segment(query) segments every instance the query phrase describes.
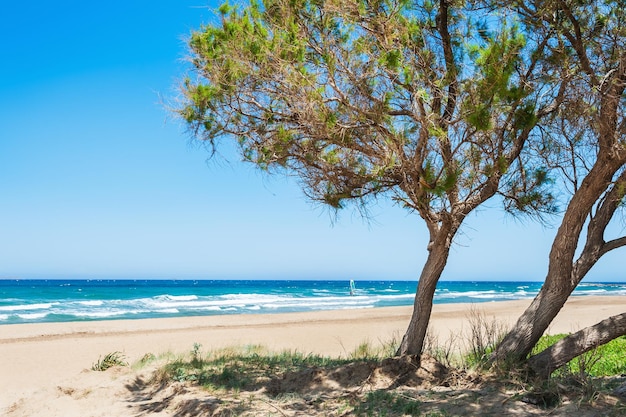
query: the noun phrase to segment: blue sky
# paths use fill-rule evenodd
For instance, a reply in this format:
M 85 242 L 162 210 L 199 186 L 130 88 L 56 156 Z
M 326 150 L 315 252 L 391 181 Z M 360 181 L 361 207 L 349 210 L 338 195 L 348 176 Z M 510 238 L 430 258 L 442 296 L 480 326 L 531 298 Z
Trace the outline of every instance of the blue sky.
M 184 73 L 185 37 L 195 28 L 212 20 L 214 4 L 191 0 L 155 2 L 115 0 L 103 3 L 79 1 L 49 2 L 8 2 L 0 15 L 0 226 L 0 278 L 256 278 L 327 279 L 417 279 L 426 256 L 427 235 L 421 219 L 383 201 L 372 209 L 373 218 L 368 224 L 350 209 L 341 212 L 336 222 L 328 211 L 307 201 L 293 179 L 266 176 L 241 162 L 231 149 L 223 149 L 224 158 L 207 163 L 207 151 L 192 144 L 182 125 L 166 109 L 164 104 L 177 96 L 177 83 Z M 443 280 L 491 279 L 543 280 L 548 252 L 554 230 L 528 221 L 520 222 L 505 216 L 493 207 L 472 215 L 452 252 Z M 588 277 L 597 280 L 620 280 L 619 254 L 611 254 Z

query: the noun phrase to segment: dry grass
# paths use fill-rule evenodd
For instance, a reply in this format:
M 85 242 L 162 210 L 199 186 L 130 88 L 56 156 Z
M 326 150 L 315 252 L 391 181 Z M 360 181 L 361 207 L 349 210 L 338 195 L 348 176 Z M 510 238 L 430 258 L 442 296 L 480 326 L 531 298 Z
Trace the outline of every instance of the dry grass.
M 468 317 L 469 326 L 466 332 L 442 343 L 438 342 L 436 335 L 429 333 L 421 364 L 418 368 L 409 358 L 393 357 L 398 344 L 397 338 L 385 343 L 365 341 L 339 359 L 291 351 L 272 352 L 258 345 L 204 352 L 198 343 L 186 354 L 177 356 L 148 354 L 134 366 L 151 370 L 128 384 L 128 401 L 137 415 L 156 414 L 175 417 L 213 416 L 217 417 L 286 416 L 334 417 L 479 416 L 513 416 L 614 417 L 626 415 L 626 403 L 612 391 L 626 381 L 624 377 L 578 379 L 563 375 L 548 381 L 536 382 L 527 379 L 525 373 L 485 368 L 486 359 L 505 331 L 503 327 L 477 310 L 472 310 Z

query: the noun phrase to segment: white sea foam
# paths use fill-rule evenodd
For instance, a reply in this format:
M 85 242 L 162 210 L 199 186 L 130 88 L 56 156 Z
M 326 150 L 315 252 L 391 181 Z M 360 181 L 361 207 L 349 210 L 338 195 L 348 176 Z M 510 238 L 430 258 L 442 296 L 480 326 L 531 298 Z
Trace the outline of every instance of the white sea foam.
M 24 320 L 39 320 L 44 318 L 49 314 L 47 313 L 27 313 L 25 314 L 17 314 L 17 318 L 18 317 Z
M 291 297 L 257 294 L 230 294 L 221 296 L 213 297 L 207 296 L 203 297 L 193 296 L 159 296 L 151 298 L 138 299 L 131 302 L 148 309 L 154 309 L 161 310 L 169 308 L 175 308 L 181 310 L 190 310 L 219 311 L 225 308 L 248 308 L 255 305 L 262 305 L 268 302 L 280 302 L 286 299 L 292 299 Z
M 496 294 L 496 290 L 490 290 L 486 291 L 465 291 L 461 292 L 455 291 L 446 291 L 445 294 L 438 294 L 442 298 L 457 298 L 462 297 L 477 298 L 481 298 L 485 296 L 492 296 Z
M 602 289 L 598 289 L 596 290 L 578 290 L 573 292 L 573 295 L 578 296 L 592 295 L 599 296 L 604 296 L 608 295 L 613 296 L 622 296 L 626 295 L 626 289 L 622 290 L 613 290 L 609 291 Z
M 33 310 L 37 310 L 50 309 L 53 305 L 57 305 L 60 303 L 40 303 L 36 304 L 22 304 L 11 306 L 0 306 L 0 311 L 16 311 Z
M 584 290 L 576 291 L 576 294 L 583 295 L 603 295 L 607 293 L 608 293 L 608 291 L 604 289 L 594 289 L 596 290 L 591 289 L 589 290 Z M 610 293 L 614 293 L 617 291 L 613 291 Z
M 220 311 L 224 310 L 220 307 L 216 306 L 207 306 L 209 307 L 204 307 L 197 310 L 204 311 Z M 235 310 L 237 309 L 226 308 L 228 309 L 223 309 L 226 310 Z
M 103 301 L 99 300 L 92 300 L 88 301 L 78 301 L 78 304 L 85 306 L 90 306 L 92 307 L 101 306 L 103 305 Z
M 84 319 L 109 319 L 171 315 L 228 314 L 326 310 L 361 309 L 390 305 L 410 305 L 415 295 L 414 285 L 381 286 L 376 283 L 364 283 L 360 286 L 357 280 L 357 291 L 355 296 L 348 295 L 348 287 L 334 285 L 311 287 L 295 285 L 258 287 L 234 286 L 223 290 L 229 294 L 217 293 L 212 289 L 205 291 L 200 288 L 196 295 L 195 288 L 172 289 L 166 288 L 156 296 L 148 296 L 145 292 L 132 288 L 130 293 L 120 287 L 119 299 L 107 299 L 108 294 L 95 291 L 88 300 L 76 295 L 76 285 L 71 296 L 58 299 L 33 299 L 30 305 L 25 298 L 7 296 L 0 307 L 0 323 L 57 319 L 65 320 Z M 511 285 L 501 283 L 483 285 L 479 283 L 457 283 L 436 288 L 434 301 L 438 303 L 466 301 L 479 302 L 529 298 L 535 296 L 540 287 L 534 284 L 515 283 Z M 626 295 L 626 284 L 599 284 L 591 283 L 577 288 L 573 295 Z M 246 287 L 255 292 L 246 294 Z M 88 285 L 83 293 L 87 295 Z M 129 296 L 137 298 L 124 298 Z
M 193 295 L 174 296 L 172 295 L 167 294 L 159 296 L 153 297 L 158 300 L 179 301 L 188 301 L 197 300 L 199 296 Z
M 172 309 L 168 309 L 158 310 L 157 313 L 166 314 L 177 314 L 181 312 L 177 309 L 173 308 Z
M 396 300 L 409 299 L 413 299 L 416 295 L 412 293 L 409 294 L 389 295 L 379 296 L 373 295 L 375 296 L 370 296 L 368 297 L 374 298 L 378 300 Z
M 509 292 L 500 292 L 493 290 L 487 290 L 485 291 L 447 291 L 439 294 L 435 293 L 435 300 L 440 300 L 464 298 L 468 298 L 486 300 L 488 299 L 497 300 L 524 299 L 532 297 L 532 294 L 522 290 L 513 293 Z
M 152 309 L 157 309 L 178 308 L 182 308 L 189 309 L 210 307 L 215 305 L 215 302 L 211 301 L 151 301 L 147 301 L 141 304 L 147 308 Z
M 299 309 L 308 308 L 312 309 L 321 308 L 327 309 L 334 308 L 353 307 L 365 305 L 372 306 L 376 303 L 372 300 L 364 297 L 357 299 L 359 297 L 345 297 L 347 298 L 331 300 L 323 298 L 317 299 L 312 298 L 306 299 L 286 301 L 281 303 L 269 303 L 263 304 L 263 307 L 269 309 Z
M 109 310 L 103 310 L 99 311 L 91 311 L 87 312 L 83 311 L 77 312 L 66 312 L 77 317 L 98 318 L 106 318 L 117 317 L 127 315 L 133 315 L 143 313 L 148 313 L 151 311 L 143 310 L 119 310 L 115 311 Z
M 263 302 L 281 300 L 287 298 L 294 298 L 291 296 L 280 296 L 269 294 L 260 294 L 253 293 L 249 294 L 230 294 L 219 296 L 219 298 L 225 302 L 231 301 L 235 301 L 239 303 L 244 303 L 248 304 L 253 303 L 260 301 Z
M 372 305 L 366 305 L 362 306 L 350 306 L 338 307 L 337 309 L 341 310 L 358 309 L 363 309 L 374 308 L 374 306 Z

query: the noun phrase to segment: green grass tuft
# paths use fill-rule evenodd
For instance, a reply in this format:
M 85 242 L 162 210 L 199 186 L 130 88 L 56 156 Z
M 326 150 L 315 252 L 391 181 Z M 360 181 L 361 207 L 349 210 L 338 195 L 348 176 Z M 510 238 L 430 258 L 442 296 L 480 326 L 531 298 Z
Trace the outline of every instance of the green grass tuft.
M 91 369 L 95 371 L 104 371 L 112 367 L 117 366 L 129 366 L 125 359 L 125 356 L 121 352 L 115 351 L 117 352 L 112 352 L 108 354 L 103 358 L 99 358 L 97 362 L 93 364 Z
M 400 393 L 383 390 L 378 390 L 368 393 L 361 403 L 354 408 L 354 412 L 356 416 L 376 416 L 380 417 L 400 415 L 405 416 L 421 416 L 421 403 L 414 399 Z

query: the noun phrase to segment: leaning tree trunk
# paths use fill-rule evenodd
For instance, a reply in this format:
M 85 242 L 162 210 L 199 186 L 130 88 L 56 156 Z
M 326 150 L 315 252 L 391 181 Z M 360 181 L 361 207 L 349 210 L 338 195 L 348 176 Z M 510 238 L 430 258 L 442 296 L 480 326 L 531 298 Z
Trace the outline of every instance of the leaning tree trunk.
M 601 345 L 605 344 L 618 337 L 626 335 L 626 312 L 604 320 L 592 326 L 583 329 L 566 337 L 540 353 L 528 359 L 528 365 L 537 376 L 546 380 L 554 371 L 564 365 L 576 357 Z
M 615 173 L 623 163 L 622 159 L 604 155 L 603 159 L 599 158 L 571 200 L 553 242 L 549 258 L 549 267 L 545 282 L 538 294 L 497 347 L 492 359 L 496 361 L 523 361 L 528 356 L 547 328 L 557 315 L 573 291 L 591 267 L 602 255 L 597 246 L 603 243 L 601 234 L 592 233 L 579 258 L 581 262 L 578 266 L 574 261 L 575 254 L 584 224 L 592 208 L 611 184 Z M 603 232 L 606 225 L 601 223 L 596 226 Z
M 437 283 L 445 267 L 449 253 L 451 237 L 445 235 L 445 239 L 440 239 L 432 244 L 427 260 L 420 276 L 415 298 L 413 311 L 408 328 L 398 349 L 396 355 L 408 355 L 413 357 L 414 362 L 419 363 L 430 319 L 433 303 L 433 299 Z
M 529 306 L 518 319 L 514 327 L 505 337 L 498 346 L 496 350 L 494 359 L 497 361 L 507 361 L 520 362 L 527 356 L 564 305 L 570 293 L 571 292 L 557 289 L 548 290 L 542 289 Z

